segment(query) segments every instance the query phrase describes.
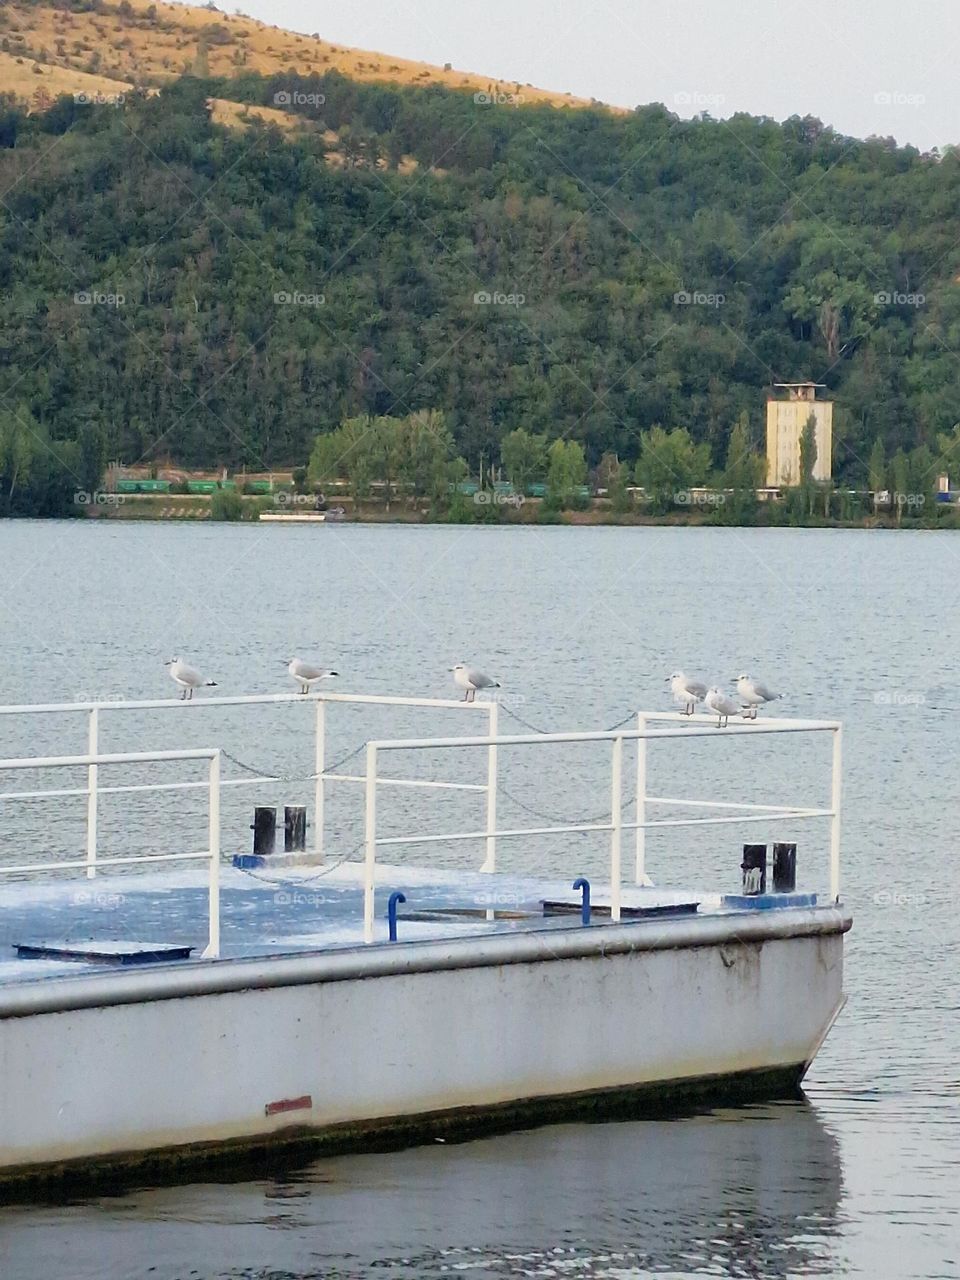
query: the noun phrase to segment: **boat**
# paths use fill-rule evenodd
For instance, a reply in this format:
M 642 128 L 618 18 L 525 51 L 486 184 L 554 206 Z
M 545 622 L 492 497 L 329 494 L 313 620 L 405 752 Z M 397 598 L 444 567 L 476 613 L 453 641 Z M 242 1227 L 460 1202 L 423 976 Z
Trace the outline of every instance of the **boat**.
M 0 1183 L 23 1186 L 171 1177 L 284 1149 L 304 1153 L 366 1150 L 579 1117 L 623 1116 L 794 1094 L 843 1006 L 843 943 L 852 920 L 840 897 L 840 723 L 765 718 L 720 728 L 707 717 L 644 711 L 619 729 L 545 734 L 499 732 L 498 703 L 326 693 L 0 707 L 0 723 L 28 734 L 36 716 L 88 721 L 85 752 L 0 759 L 5 857 L 0 867 L 0 1049 Z M 236 786 L 277 794 L 278 776 L 240 762 L 221 745 L 104 753 L 97 746 L 107 717 L 205 716 L 254 710 L 257 704 L 279 704 L 282 714 L 308 717 L 311 752 L 302 777 L 312 799 L 310 849 L 301 822 L 287 821 L 285 853 L 246 855 L 221 811 Z M 833 741 L 829 804 L 803 806 L 649 794 L 647 757 L 661 749 L 742 751 L 744 740 L 779 734 Z M 548 762 L 564 742 L 610 755 L 599 820 L 506 826 L 496 817 L 504 749 L 542 750 Z M 718 885 L 658 889 L 647 872 L 647 836 L 713 824 L 724 835 L 743 822 L 794 835 L 799 823 L 828 824 L 828 864 L 796 888 L 796 841 L 778 844 L 770 883 L 765 845 L 730 846 L 729 875 Z M 445 737 L 370 739 L 355 774 L 328 762 L 327 725 L 344 706 L 444 710 L 461 730 Z M 200 851 L 172 824 L 149 824 L 157 844 L 105 856 L 98 819 L 108 794 L 157 804 L 180 788 L 203 800 L 206 838 Z M 390 800 L 412 788 L 479 801 L 484 818 L 468 830 L 398 829 Z M 17 803 L 51 804 L 50 838 L 26 857 L 11 858 Z M 357 842 L 346 848 L 325 816 L 332 787 L 357 795 Z M 69 796 L 83 810 L 79 846 L 62 856 L 45 852 Z M 563 838 L 567 854 L 553 865 L 532 865 L 542 837 Z M 591 876 L 581 870 L 584 832 L 605 846 Z M 481 780 L 456 768 L 437 778 L 435 762 L 477 760 Z M 400 766 L 419 759 L 432 765 L 414 777 Z M 406 846 L 422 850 L 416 864 L 396 858 Z M 169 782 L 170 766 L 202 775 Z M 628 764 L 636 793 L 624 799 Z

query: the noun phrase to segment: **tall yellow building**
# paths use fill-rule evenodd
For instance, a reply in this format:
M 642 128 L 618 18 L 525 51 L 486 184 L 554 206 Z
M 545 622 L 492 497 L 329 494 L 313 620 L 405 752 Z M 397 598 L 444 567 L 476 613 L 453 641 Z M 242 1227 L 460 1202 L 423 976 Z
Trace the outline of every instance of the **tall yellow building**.
M 815 435 L 817 454 L 813 472 L 813 479 L 827 481 L 832 477 L 832 401 L 815 400 L 816 389 L 825 385 L 811 382 L 775 384 L 777 390 L 786 392 L 786 398 L 768 396 L 766 425 L 767 487 L 796 486 L 800 481 L 800 440 L 807 421 L 812 413 L 815 419 Z

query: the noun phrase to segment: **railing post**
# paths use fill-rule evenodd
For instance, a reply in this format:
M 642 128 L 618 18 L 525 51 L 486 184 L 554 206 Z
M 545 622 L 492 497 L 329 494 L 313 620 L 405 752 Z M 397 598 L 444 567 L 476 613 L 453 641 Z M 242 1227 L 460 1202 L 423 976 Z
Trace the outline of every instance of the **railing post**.
M 314 847 L 317 860 L 321 865 L 324 860 L 324 818 L 325 784 L 323 775 L 325 766 L 325 703 L 322 696 L 317 699 L 316 707 L 315 754 L 315 768 Z
M 637 753 L 636 768 L 636 796 L 635 819 L 637 825 L 635 836 L 635 884 L 640 885 L 649 885 L 650 881 L 645 872 L 645 844 L 646 832 L 643 826 L 646 820 L 647 760 L 647 739 L 638 737 L 636 744 Z M 647 720 L 641 711 L 637 717 L 637 730 L 642 733 L 646 732 Z
M 830 894 L 833 901 L 839 901 L 840 893 L 840 824 L 842 765 L 842 728 L 838 726 L 833 732 L 833 749 L 831 803 L 832 816 L 831 823 L 830 864 Z
M 498 749 L 496 745 L 489 745 L 487 759 L 486 810 L 486 827 L 485 856 L 481 871 L 493 873 L 496 867 L 496 847 L 497 795 Z M 495 700 L 489 703 L 488 720 L 488 736 L 495 739 L 498 729 L 498 705 Z
M 208 914 L 209 928 L 208 944 L 202 958 L 217 959 L 220 954 L 220 901 L 219 897 L 220 881 L 221 826 L 220 802 L 221 753 L 218 749 L 210 758 L 209 773 L 209 850 Z
M 620 921 L 621 907 L 621 863 L 622 841 L 622 785 L 623 737 L 618 735 L 613 741 L 611 781 L 611 801 L 612 817 L 610 875 L 611 921 Z
M 364 943 L 372 943 L 374 939 L 374 901 L 376 846 L 376 795 L 377 749 L 375 744 L 368 743 L 366 753 L 365 808 L 365 852 L 364 875 Z
M 98 766 L 90 763 L 88 771 L 87 821 L 86 842 L 87 878 L 96 878 L 98 802 Z M 96 756 L 98 752 L 98 707 L 92 706 L 89 712 L 87 749 L 90 756 Z

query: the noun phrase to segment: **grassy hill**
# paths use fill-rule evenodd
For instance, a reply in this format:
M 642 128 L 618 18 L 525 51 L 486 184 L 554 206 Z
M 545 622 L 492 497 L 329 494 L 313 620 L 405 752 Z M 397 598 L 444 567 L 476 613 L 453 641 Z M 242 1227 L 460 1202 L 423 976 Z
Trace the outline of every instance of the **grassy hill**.
M 446 68 L 332 44 L 318 34 L 299 34 L 218 9 L 138 0 L 68 0 L 59 4 L 9 0 L 0 8 L 0 86 L 24 101 L 33 101 L 38 89 L 52 96 L 65 92 L 117 93 L 133 86 L 157 87 L 184 72 L 197 71 L 217 77 L 229 77 L 243 70 L 268 75 L 287 71 L 305 75 L 335 71 L 355 81 L 454 88 L 471 92 L 509 93 L 532 105 L 585 106 L 584 99 L 517 84 L 502 84 L 486 75 Z
M 772 383 L 816 379 L 836 402 L 834 472 L 841 483 L 914 492 L 960 448 L 960 295 L 959 158 L 840 136 L 814 118 L 681 120 L 658 104 L 622 114 L 595 107 L 559 111 L 552 102 L 495 105 L 458 85 L 408 83 L 352 78 L 331 64 L 291 60 L 265 74 L 233 60 L 246 42 L 191 44 L 173 18 L 240 23 L 208 11 L 64 0 L 57 29 L 71 66 L 29 61 L 14 41 L 45 38 L 36 58 L 56 52 L 55 29 L 38 26 L 49 6 L 7 5 L 0 52 L 18 71 L 17 101 L 0 100 L 0 510 L 57 510 L 65 484 L 96 474 L 105 456 L 140 465 L 169 458 L 190 467 L 303 465 L 316 439 L 355 419 L 442 413 L 452 446 L 472 467 L 497 461 L 504 438 L 517 429 L 581 444 L 591 467 L 614 455 L 633 466 L 652 427 L 686 428 L 706 467 L 724 468 L 735 429 L 755 449 L 762 441 L 764 399 Z M 164 23 L 181 65 L 152 42 Z M 279 45 L 275 32 L 243 19 L 265 44 Z M 128 43 L 106 43 L 96 26 L 123 32 Z M 78 77 L 63 97 L 61 75 Z

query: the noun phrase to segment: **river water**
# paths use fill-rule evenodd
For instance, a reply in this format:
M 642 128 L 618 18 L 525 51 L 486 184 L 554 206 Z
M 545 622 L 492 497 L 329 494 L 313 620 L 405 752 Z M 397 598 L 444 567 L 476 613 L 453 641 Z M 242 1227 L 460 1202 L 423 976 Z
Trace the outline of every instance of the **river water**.
M 960 1275 L 960 883 L 957 848 L 960 687 L 954 651 L 960 630 L 960 539 L 953 533 L 704 529 L 164 526 L 103 523 L 0 523 L 0 703 L 168 696 L 163 660 L 182 653 L 232 694 L 285 689 L 284 657 L 314 654 L 340 671 L 340 691 L 446 696 L 452 663 L 473 660 L 502 680 L 501 728 L 608 728 L 636 707 L 666 708 L 664 678 L 678 665 L 724 684 L 745 668 L 786 690 L 783 714 L 844 720 L 843 885 L 855 922 L 846 947 L 849 1003 L 806 1080 L 806 1099 L 666 1120 L 557 1127 L 464 1143 L 270 1169 L 237 1181 L 141 1190 L 69 1204 L 0 1209 L 0 1275 L 4 1280 L 345 1277 L 523 1276 L 566 1277 L 834 1275 L 935 1278 Z M 256 721 L 212 708 L 104 723 L 103 749 L 230 742 L 237 759 L 276 771 L 308 761 L 311 739 L 304 708 L 279 707 Z M 744 761 L 718 755 L 711 742 L 650 748 L 655 784 L 739 793 L 771 783 L 777 799 L 827 801 L 828 744 L 775 739 Z M 595 758 L 530 759 L 521 747 L 502 761 L 505 819 L 524 826 L 521 800 L 568 819 L 605 810 L 610 766 Z M 648 868 L 658 883 L 735 884 L 741 830 L 649 840 Z M 448 733 L 453 712 L 381 713 L 342 707 L 331 721 L 328 759 L 348 753 L 366 737 Z M 84 748 L 84 725 L 0 722 L 0 755 Z M 572 839 L 505 852 L 520 867 L 551 856 L 578 870 L 603 867 L 603 847 Z M 800 832 L 800 881 L 822 887 L 826 832 Z M 331 836 L 346 850 L 356 834 L 356 795 L 331 798 Z M 121 802 L 104 820 L 105 837 L 145 833 L 155 819 Z M 28 806 L 12 835 L 30 844 L 53 822 Z M 227 835 L 246 848 L 250 795 L 228 814 Z M 450 819 L 453 809 L 430 815 L 403 797 L 395 821 Z M 275 799 L 296 799 L 293 781 Z M 458 846 L 437 856 L 468 857 Z

